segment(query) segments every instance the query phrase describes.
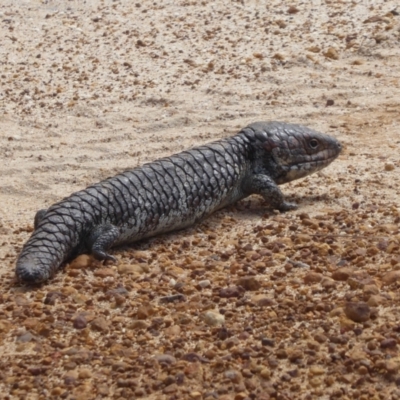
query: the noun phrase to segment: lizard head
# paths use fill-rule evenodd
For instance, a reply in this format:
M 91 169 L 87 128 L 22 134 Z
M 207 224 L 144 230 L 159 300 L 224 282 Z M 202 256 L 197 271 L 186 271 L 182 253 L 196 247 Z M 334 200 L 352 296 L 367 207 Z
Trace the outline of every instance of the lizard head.
M 330 164 L 340 154 L 342 147 L 338 140 L 333 137 L 315 131 L 309 128 L 300 125 L 277 122 L 268 122 L 264 123 L 256 123 L 249 126 L 254 132 L 254 137 L 258 143 L 262 153 L 262 163 L 264 167 L 277 184 L 282 184 L 303 177 L 320 170 Z

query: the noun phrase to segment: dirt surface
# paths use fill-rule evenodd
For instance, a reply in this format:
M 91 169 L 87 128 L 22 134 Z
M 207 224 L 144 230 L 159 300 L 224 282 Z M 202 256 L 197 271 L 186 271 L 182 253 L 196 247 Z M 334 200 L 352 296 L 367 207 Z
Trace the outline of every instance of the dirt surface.
M 182 399 L 400 399 L 400 266 L 399 199 L 400 9 L 397 1 L 314 1 L 310 2 L 254 1 L 100 1 L 0 1 L 0 175 L 0 275 L 0 397 L 6 399 L 90 399 L 113 398 Z M 264 202 L 255 196 L 218 213 L 196 227 L 115 250 L 119 265 L 100 265 L 84 255 L 65 267 L 53 280 L 37 288 L 22 287 L 14 280 L 15 259 L 32 230 L 34 212 L 92 183 L 147 161 L 235 133 L 249 122 L 272 119 L 300 123 L 336 136 L 346 147 L 339 159 L 320 173 L 281 187 L 288 197 L 300 203 L 297 211 L 281 214 L 268 211 Z

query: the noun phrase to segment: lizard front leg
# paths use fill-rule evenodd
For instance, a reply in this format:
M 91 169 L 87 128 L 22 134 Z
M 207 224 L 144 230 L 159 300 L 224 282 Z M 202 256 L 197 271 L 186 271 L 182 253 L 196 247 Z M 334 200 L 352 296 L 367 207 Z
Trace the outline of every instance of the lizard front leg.
M 276 183 L 272 180 L 269 176 L 261 174 L 256 174 L 246 181 L 244 189 L 246 193 L 251 194 L 259 194 L 268 202 L 272 209 L 276 209 L 283 212 L 296 209 L 298 207 L 297 204 L 285 201 L 283 194 Z

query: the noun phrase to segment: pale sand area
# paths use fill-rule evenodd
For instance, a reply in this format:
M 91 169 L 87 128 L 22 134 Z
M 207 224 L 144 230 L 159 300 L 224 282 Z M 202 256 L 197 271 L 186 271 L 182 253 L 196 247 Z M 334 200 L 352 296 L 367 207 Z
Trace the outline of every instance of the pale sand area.
M 0 9 L 0 244 L 0 272 L 2 279 L 0 314 L 0 392 L 9 398 L 44 398 L 260 399 L 399 398 L 399 293 L 400 266 L 399 245 L 399 197 L 400 9 L 396 1 L 320 1 L 292 3 L 277 1 L 149 1 L 0 1 Z M 265 211 L 265 205 L 257 196 L 219 213 L 196 227 L 113 251 L 120 265 L 67 268 L 41 288 L 25 289 L 14 282 L 15 259 L 31 232 L 35 212 L 90 184 L 151 160 L 236 133 L 242 126 L 258 120 L 279 120 L 300 123 L 337 137 L 346 147 L 340 158 L 322 172 L 282 187 L 283 192 L 299 203 L 299 210 L 279 215 Z M 203 315 L 210 310 L 225 316 L 225 327 L 215 326 Z M 355 322 L 347 302 L 361 303 L 357 311 L 368 314 L 365 322 Z M 179 293 L 186 297 L 180 303 L 162 304 L 158 298 Z M 287 259 L 306 263 L 304 268 L 292 268 Z M 232 298 L 223 291 L 232 286 Z M 124 287 L 119 295 L 109 291 Z M 341 276 L 335 269 L 347 267 Z

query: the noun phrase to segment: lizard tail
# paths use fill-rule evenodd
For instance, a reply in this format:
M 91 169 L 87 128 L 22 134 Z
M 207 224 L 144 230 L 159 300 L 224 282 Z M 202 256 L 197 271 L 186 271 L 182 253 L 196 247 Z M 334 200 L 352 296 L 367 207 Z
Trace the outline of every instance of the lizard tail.
M 71 254 L 77 242 L 76 234 L 66 225 L 59 222 L 57 223 L 51 222 L 51 216 L 46 218 L 41 222 L 37 230 L 35 230 L 30 238 L 24 246 L 16 264 L 16 275 L 19 280 L 26 283 L 38 283 L 46 281 L 53 276 L 60 266 Z

